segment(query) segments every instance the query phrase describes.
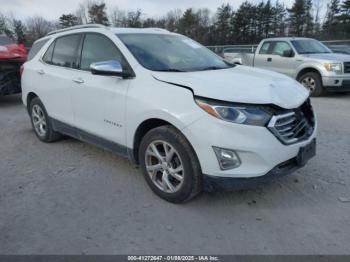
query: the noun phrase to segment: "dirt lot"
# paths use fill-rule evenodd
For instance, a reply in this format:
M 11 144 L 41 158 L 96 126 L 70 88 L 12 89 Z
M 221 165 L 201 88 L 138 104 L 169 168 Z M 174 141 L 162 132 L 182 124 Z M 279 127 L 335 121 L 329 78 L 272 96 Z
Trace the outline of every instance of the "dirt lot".
M 126 160 L 100 149 L 72 139 L 67 139 L 51 144 L 40 143 L 32 131 L 28 117 L 18 95 L 0 99 L 0 254 L 194 254 L 350 254 L 350 201 L 350 150 L 350 95 L 333 95 L 326 98 L 313 99 L 319 120 L 318 155 L 304 168 L 292 175 L 255 190 L 209 194 L 203 194 L 189 203 L 182 205 L 174 205 L 161 200 L 151 192 L 138 170 Z

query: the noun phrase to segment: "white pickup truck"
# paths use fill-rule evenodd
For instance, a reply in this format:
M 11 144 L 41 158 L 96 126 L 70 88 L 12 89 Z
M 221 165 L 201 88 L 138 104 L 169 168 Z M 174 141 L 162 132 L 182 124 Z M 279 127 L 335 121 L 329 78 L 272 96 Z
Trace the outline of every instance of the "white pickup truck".
M 285 37 L 283 38 L 271 38 L 262 40 L 255 51 L 247 49 L 243 52 L 238 52 L 233 49 L 225 49 L 222 54 L 227 62 L 271 70 L 277 72 L 287 75 L 297 80 L 310 90 L 312 96 L 317 96 L 322 95 L 325 91 L 334 92 L 350 92 L 350 55 L 333 53 L 330 49 L 317 40 L 308 38 L 293 38 Z

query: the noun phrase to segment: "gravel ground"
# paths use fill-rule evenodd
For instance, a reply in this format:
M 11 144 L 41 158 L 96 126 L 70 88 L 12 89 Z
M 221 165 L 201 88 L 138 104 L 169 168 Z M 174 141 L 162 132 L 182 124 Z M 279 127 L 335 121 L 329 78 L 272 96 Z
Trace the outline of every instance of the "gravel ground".
M 313 99 L 319 120 L 318 155 L 308 165 L 291 176 L 285 177 L 255 190 L 209 194 L 203 194 L 187 204 L 176 205 L 165 202 L 153 194 L 146 184 L 139 170 L 126 160 L 100 149 L 69 138 L 52 144 L 40 143 L 31 129 L 30 122 L 19 96 L 0 98 L 0 254 L 229 254 L 350 254 L 350 201 L 350 141 L 350 95 L 333 95 L 328 97 Z

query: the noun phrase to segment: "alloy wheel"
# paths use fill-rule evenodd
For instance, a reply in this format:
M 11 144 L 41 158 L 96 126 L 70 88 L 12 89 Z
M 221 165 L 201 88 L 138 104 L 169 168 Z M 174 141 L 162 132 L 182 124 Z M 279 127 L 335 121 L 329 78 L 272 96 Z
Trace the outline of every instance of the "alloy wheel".
M 34 128 L 37 134 L 41 137 L 45 137 L 45 136 L 47 132 L 47 124 L 45 115 L 43 109 L 37 104 L 32 107 L 32 120 Z
M 174 193 L 180 190 L 184 180 L 184 169 L 181 158 L 175 148 L 167 142 L 159 140 L 151 143 L 147 148 L 145 155 L 145 161 L 147 173 L 150 176 L 152 183 L 162 191 L 168 193 Z

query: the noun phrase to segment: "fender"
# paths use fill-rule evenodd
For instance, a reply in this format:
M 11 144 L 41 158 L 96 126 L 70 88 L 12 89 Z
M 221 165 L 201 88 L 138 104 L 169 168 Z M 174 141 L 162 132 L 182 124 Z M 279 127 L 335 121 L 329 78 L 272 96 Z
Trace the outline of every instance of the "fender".
M 306 69 L 309 69 L 317 71 L 321 76 L 325 74 L 324 73 L 325 70 L 322 64 L 320 63 L 315 63 L 314 61 L 310 62 L 303 63 L 297 67 L 297 69 L 295 71 L 294 77 L 297 81 L 297 79 L 300 73 L 301 72 Z

